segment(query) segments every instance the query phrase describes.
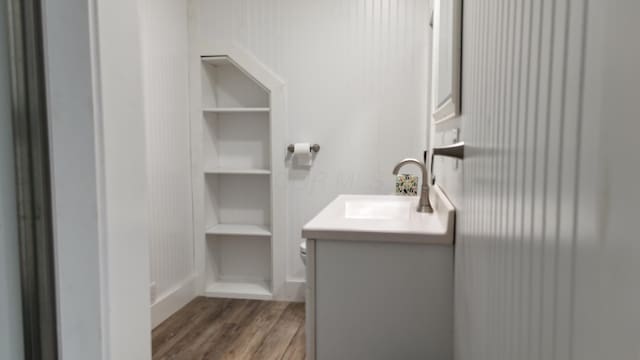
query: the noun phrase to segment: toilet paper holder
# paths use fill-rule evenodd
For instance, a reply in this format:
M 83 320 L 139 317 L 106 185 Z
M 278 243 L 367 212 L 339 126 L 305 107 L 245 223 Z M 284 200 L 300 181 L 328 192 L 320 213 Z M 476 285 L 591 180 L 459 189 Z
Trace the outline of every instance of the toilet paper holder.
M 318 144 L 314 144 L 310 146 L 310 152 L 317 153 L 320 151 L 320 145 Z M 287 149 L 289 153 L 293 153 L 295 148 L 294 144 L 289 144 L 287 147 Z

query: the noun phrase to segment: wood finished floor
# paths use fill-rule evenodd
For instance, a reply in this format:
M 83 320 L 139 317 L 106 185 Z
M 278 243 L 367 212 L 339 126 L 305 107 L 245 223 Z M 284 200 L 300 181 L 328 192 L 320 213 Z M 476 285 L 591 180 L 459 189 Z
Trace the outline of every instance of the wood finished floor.
M 165 359 L 186 360 L 208 359 L 243 360 L 305 360 L 305 336 L 304 303 L 294 303 L 252 300 L 216 299 L 198 297 L 154 329 L 152 334 L 153 360 Z

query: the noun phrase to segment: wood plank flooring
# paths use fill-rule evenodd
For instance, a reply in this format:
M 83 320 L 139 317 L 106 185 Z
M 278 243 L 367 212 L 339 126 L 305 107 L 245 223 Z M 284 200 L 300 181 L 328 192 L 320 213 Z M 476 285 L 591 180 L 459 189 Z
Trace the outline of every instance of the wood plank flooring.
M 218 299 L 198 297 L 154 329 L 152 334 L 153 350 L 153 359 L 194 360 L 206 359 L 211 360 L 223 359 L 230 360 L 305 360 L 305 332 L 304 303 L 294 303 L 252 300 Z

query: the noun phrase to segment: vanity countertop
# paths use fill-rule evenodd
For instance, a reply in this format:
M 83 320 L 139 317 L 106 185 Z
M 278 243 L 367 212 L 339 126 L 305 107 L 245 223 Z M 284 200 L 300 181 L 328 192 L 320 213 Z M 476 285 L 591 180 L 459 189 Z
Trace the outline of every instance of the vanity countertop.
M 322 240 L 373 241 L 446 245 L 452 245 L 454 240 L 455 208 L 437 185 L 431 188 L 431 202 L 434 209 L 434 213 L 420 213 L 416 211 L 419 197 L 413 196 L 383 195 L 340 195 L 330 203 L 302 228 L 302 236 L 307 239 Z

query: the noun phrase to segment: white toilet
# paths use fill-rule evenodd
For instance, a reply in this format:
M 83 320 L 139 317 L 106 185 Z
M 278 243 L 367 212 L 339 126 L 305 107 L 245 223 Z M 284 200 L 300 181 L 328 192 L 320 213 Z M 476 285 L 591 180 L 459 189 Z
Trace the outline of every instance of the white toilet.
M 306 259 L 307 251 L 306 244 L 306 240 L 303 240 L 300 244 L 299 249 L 300 247 L 300 256 L 304 265 L 306 266 Z

